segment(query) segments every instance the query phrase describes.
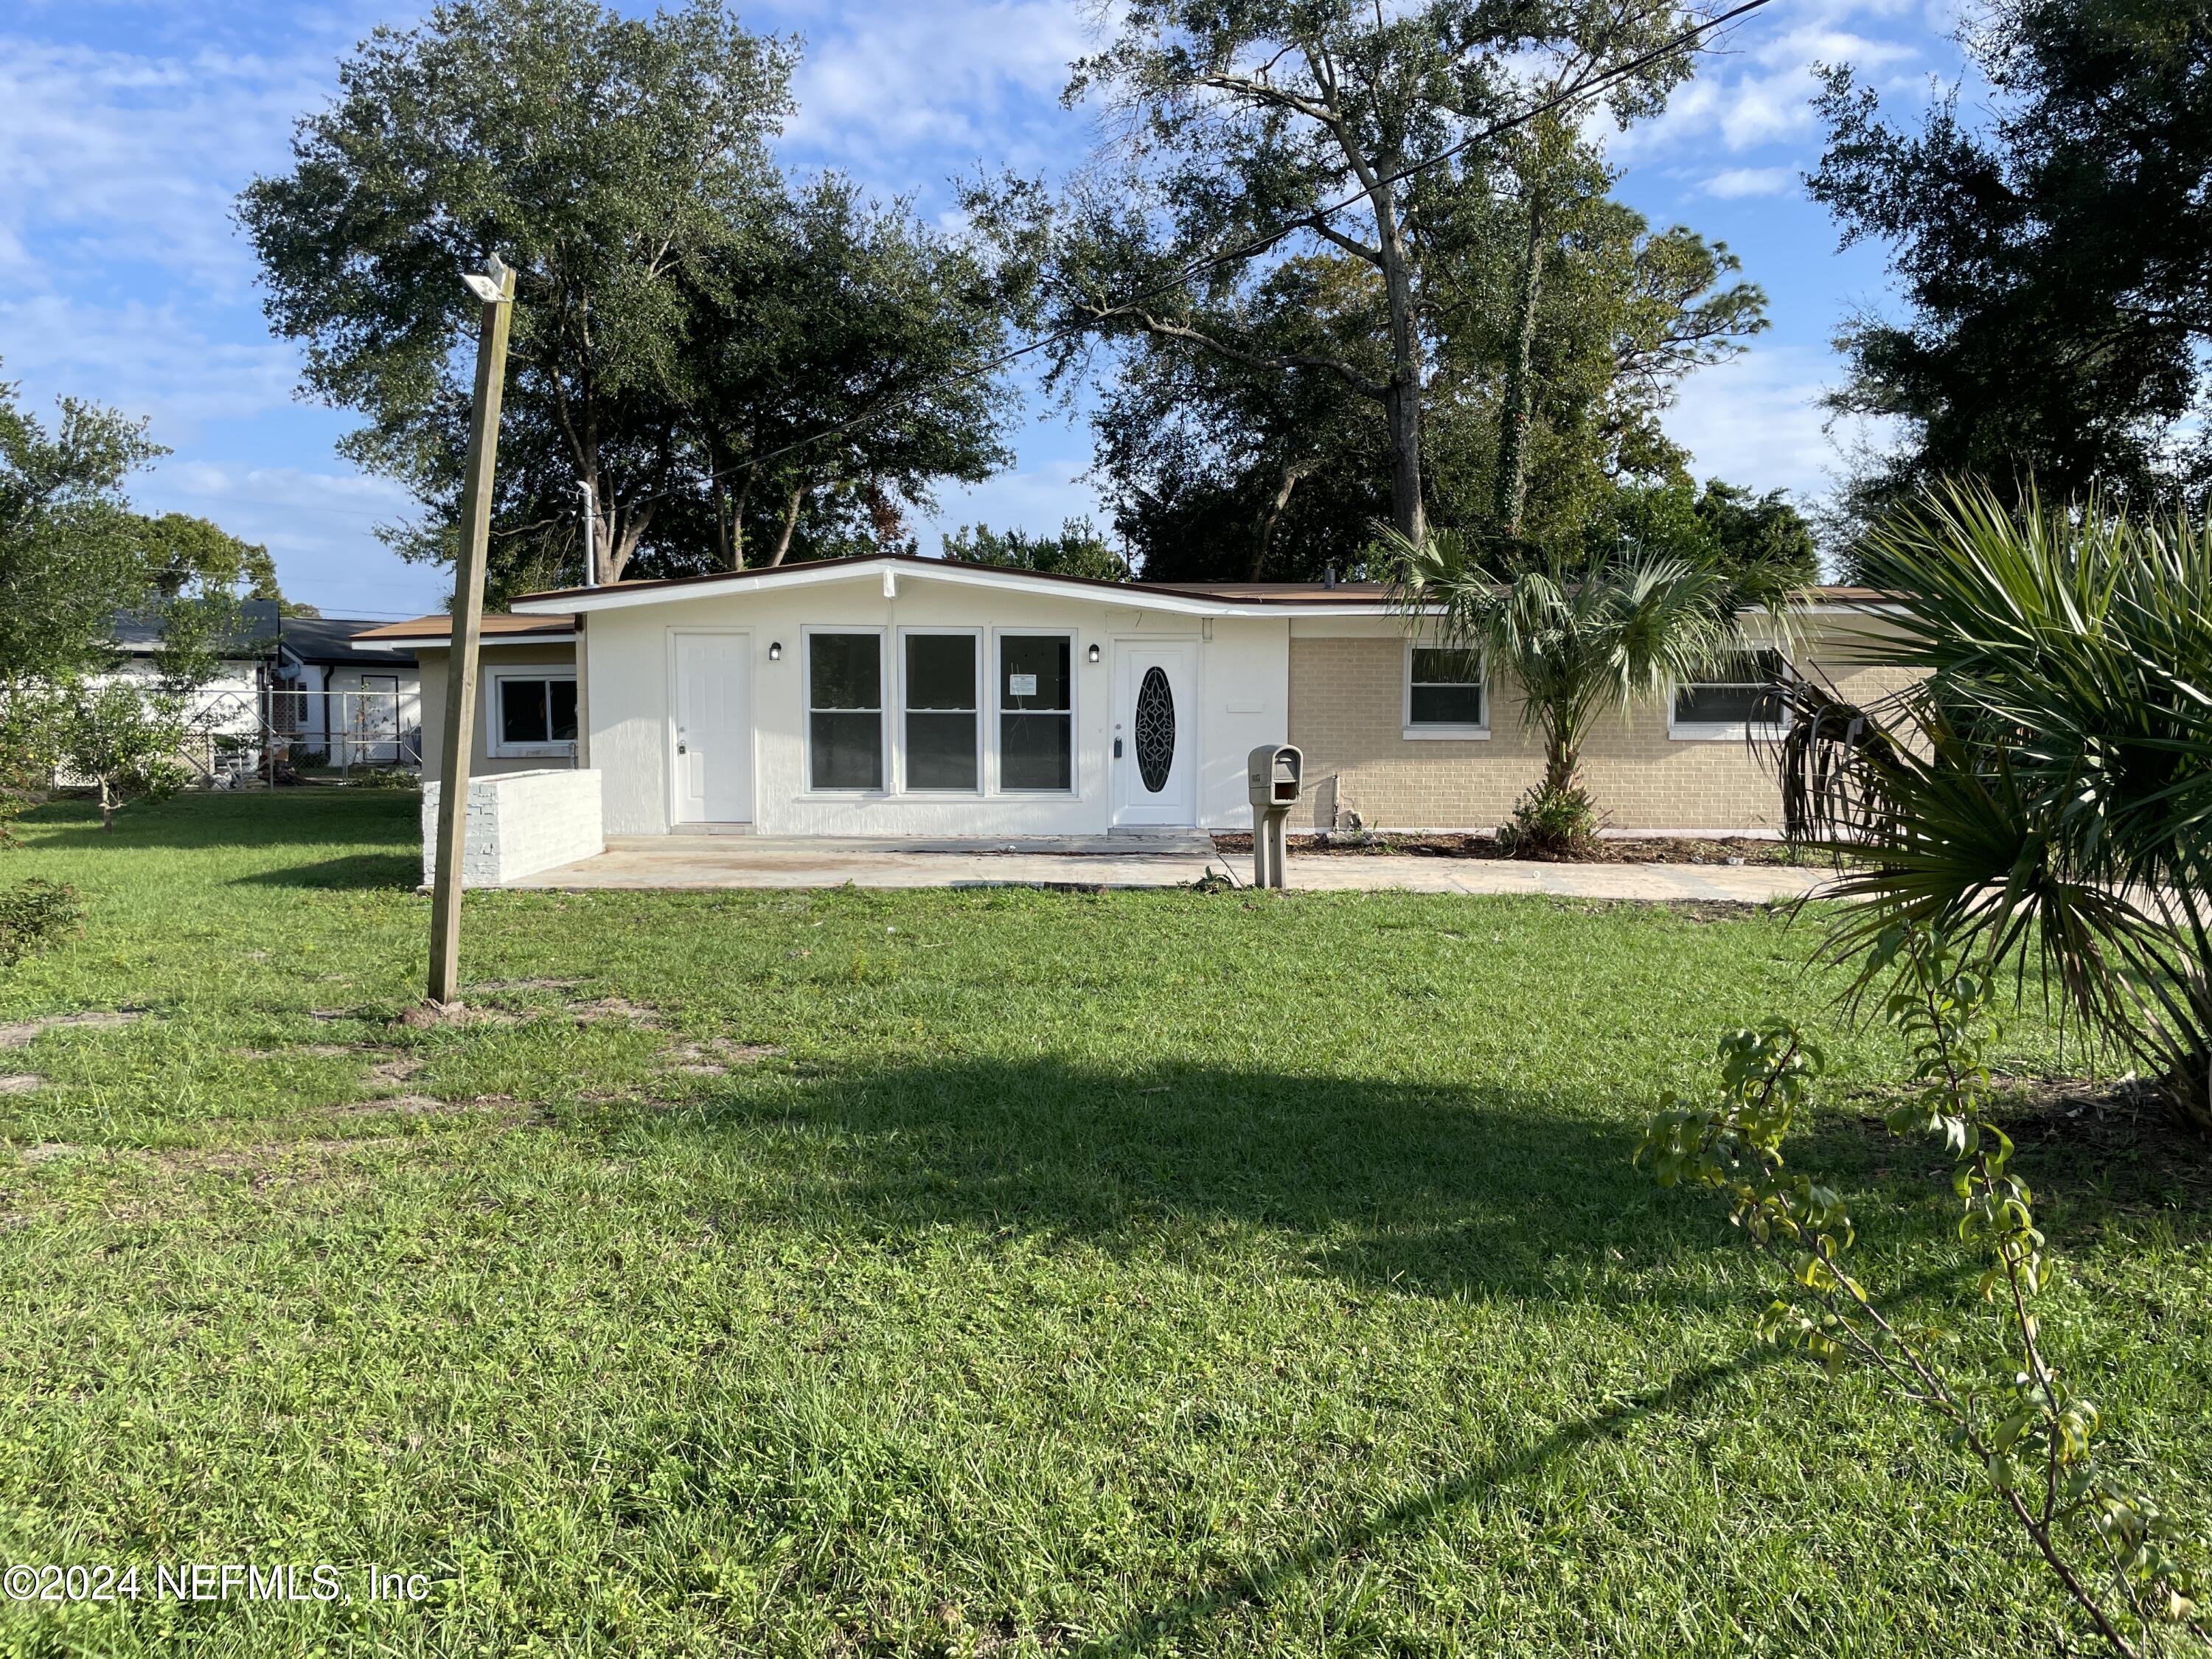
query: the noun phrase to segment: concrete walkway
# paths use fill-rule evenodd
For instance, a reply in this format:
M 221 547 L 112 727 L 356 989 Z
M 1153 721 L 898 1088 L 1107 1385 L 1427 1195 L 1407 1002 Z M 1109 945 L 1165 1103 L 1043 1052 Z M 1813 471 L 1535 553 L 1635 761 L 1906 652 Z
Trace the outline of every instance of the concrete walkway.
M 1187 833 L 1158 836 L 992 842 L 874 842 L 710 836 L 615 838 L 599 856 L 513 881 L 510 887 L 573 890 L 625 890 L 797 889 L 850 885 L 874 889 L 1019 885 L 1054 888 L 1164 888 L 1191 885 L 1211 875 L 1249 884 L 1250 859 L 1215 854 L 1207 838 Z M 1396 890 L 1474 895 L 1530 894 L 1652 902 L 1686 900 L 1755 903 L 1796 898 L 1829 878 L 1825 870 L 1771 866 L 1558 865 L 1395 855 L 1309 855 L 1292 853 L 1288 867 L 1292 888 L 1319 891 Z

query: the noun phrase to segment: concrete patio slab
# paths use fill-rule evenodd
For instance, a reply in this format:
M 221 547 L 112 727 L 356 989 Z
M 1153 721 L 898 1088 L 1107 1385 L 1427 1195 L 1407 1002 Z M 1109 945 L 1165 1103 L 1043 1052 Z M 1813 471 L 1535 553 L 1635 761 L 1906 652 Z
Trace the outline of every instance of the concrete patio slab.
M 1085 837 L 1043 842 L 880 842 L 684 836 L 613 839 L 604 854 L 510 882 L 509 887 L 572 890 L 636 890 L 799 889 L 851 885 L 872 889 L 1018 885 L 1052 888 L 1164 888 L 1189 886 L 1212 875 L 1249 885 L 1251 860 L 1213 854 L 1205 837 Z M 1307 891 L 1401 891 L 1481 895 L 1533 894 L 1645 902 L 1692 901 L 1760 903 L 1800 898 L 1829 878 L 1825 870 L 1771 866 L 1559 865 L 1391 855 L 1298 857 L 1294 852 L 1287 870 L 1291 888 Z
M 1023 842 L 881 843 L 738 837 L 669 836 L 611 841 L 605 854 L 507 883 L 510 887 L 586 890 L 599 889 L 799 889 L 846 885 L 887 889 L 988 885 L 1135 888 L 1188 886 L 1220 870 L 1208 842 L 1197 850 L 1155 850 L 1144 841 L 1095 848 L 1090 837 L 1048 849 Z

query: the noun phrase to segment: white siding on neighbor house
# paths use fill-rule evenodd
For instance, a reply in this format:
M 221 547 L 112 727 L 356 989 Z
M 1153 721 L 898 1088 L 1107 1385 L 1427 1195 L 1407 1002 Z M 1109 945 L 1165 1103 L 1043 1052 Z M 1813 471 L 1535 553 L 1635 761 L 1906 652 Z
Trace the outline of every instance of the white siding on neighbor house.
M 592 770 L 561 769 L 511 773 L 470 780 L 463 833 L 461 877 L 463 887 L 489 887 L 592 857 L 605 850 L 600 777 Z M 442 785 L 434 778 L 425 784 L 422 810 L 424 885 L 431 884 L 436 874 L 436 830 Z
M 882 569 L 873 567 L 842 580 L 667 599 L 591 612 L 582 634 L 588 763 L 602 772 L 610 835 L 660 835 L 673 828 L 673 636 L 681 630 L 742 631 L 750 637 L 754 829 L 760 835 L 1009 836 L 1105 833 L 1114 810 L 1111 750 L 1115 642 L 1146 639 L 1185 639 L 1198 647 L 1196 778 L 1199 823 L 1225 827 L 1249 822 L 1243 766 L 1252 746 L 1284 740 L 1288 728 L 1288 623 L 1274 618 L 1200 619 L 1141 610 L 1110 590 L 1027 592 L 963 586 L 899 568 L 895 597 L 884 594 Z M 985 792 L 979 794 L 842 794 L 810 790 L 806 772 L 805 635 L 839 629 L 884 630 L 885 727 L 897 729 L 901 629 L 975 629 L 981 631 Z M 992 691 L 997 682 L 994 635 L 1003 631 L 1071 634 L 1075 788 L 1066 795 L 998 792 L 989 761 L 997 746 Z

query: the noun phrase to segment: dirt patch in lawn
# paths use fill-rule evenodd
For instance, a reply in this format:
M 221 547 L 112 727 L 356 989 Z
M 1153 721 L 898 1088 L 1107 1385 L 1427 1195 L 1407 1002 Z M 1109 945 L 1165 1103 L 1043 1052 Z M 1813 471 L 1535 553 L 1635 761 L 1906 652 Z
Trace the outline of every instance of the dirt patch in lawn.
M 647 1027 L 658 1028 L 665 1025 L 665 1018 L 657 1009 L 633 1002 L 618 996 L 610 996 L 586 1002 L 572 1002 L 568 1006 L 580 1025 L 610 1020 L 617 1020 Z
M 1829 855 L 1808 853 L 1783 842 L 1758 838 L 1637 837 L 1602 839 L 1589 862 L 1632 865 L 1656 863 L 1721 866 L 1771 866 L 1826 867 L 1834 862 Z M 1492 836 L 1468 833 L 1412 834 L 1339 831 L 1292 836 L 1291 856 L 1367 856 L 1394 855 L 1451 860 L 1505 860 L 1513 857 Z M 1249 834 L 1217 833 L 1212 837 L 1217 852 L 1224 856 L 1250 855 L 1253 840 Z
M 131 1024 L 142 1018 L 143 1010 L 123 1009 L 47 1016 L 16 1024 L 0 1025 L 0 1049 L 26 1047 L 42 1033 L 50 1030 L 78 1028 L 106 1029 Z
M 770 1045 L 747 1043 L 723 1038 L 711 1038 L 683 1043 L 670 1051 L 671 1069 L 692 1075 L 722 1075 L 735 1068 L 752 1065 L 781 1054 L 781 1048 Z
M 2034 1181 L 2037 1186 L 2112 1182 L 2124 1176 L 2122 1201 L 2212 1207 L 2212 1143 L 2179 1122 L 2151 1086 L 2142 1082 L 1997 1075 L 1986 1117 L 2009 1137 L 2021 1153 L 2055 1156 Z M 1884 1149 L 1883 1159 L 1908 1167 L 1935 1143 L 1891 1134 L 1883 1115 L 1902 1096 L 1899 1091 L 1883 1089 L 1856 1095 L 1852 1101 L 1859 1129 Z
M 45 1079 L 37 1074 L 0 1074 L 0 1095 L 22 1094 L 35 1091 L 44 1085 Z
M 407 1116 L 523 1115 L 531 1109 L 519 1107 L 514 1097 L 503 1094 L 452 1100 L 412 1093 L 368 1099 L 328 1109 L 328 1115 L 346 1117 L 390 1115 Z

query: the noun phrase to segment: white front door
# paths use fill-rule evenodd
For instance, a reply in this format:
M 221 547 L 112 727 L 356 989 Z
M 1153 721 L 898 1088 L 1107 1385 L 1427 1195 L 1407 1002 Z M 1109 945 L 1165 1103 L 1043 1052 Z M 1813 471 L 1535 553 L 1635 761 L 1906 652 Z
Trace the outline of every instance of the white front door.
M 1196 642 L 1158 644 L 1131 641 L 1115 645 L 1116 684 L 1111 749 L 1115 825 L 1194 825 L 1198 711 L 1196 696 Z
M 679 633 L 674 636 L 674 747 L 676 823 L 748 823 L 753 818 L 750 636 L 744 634 Z

